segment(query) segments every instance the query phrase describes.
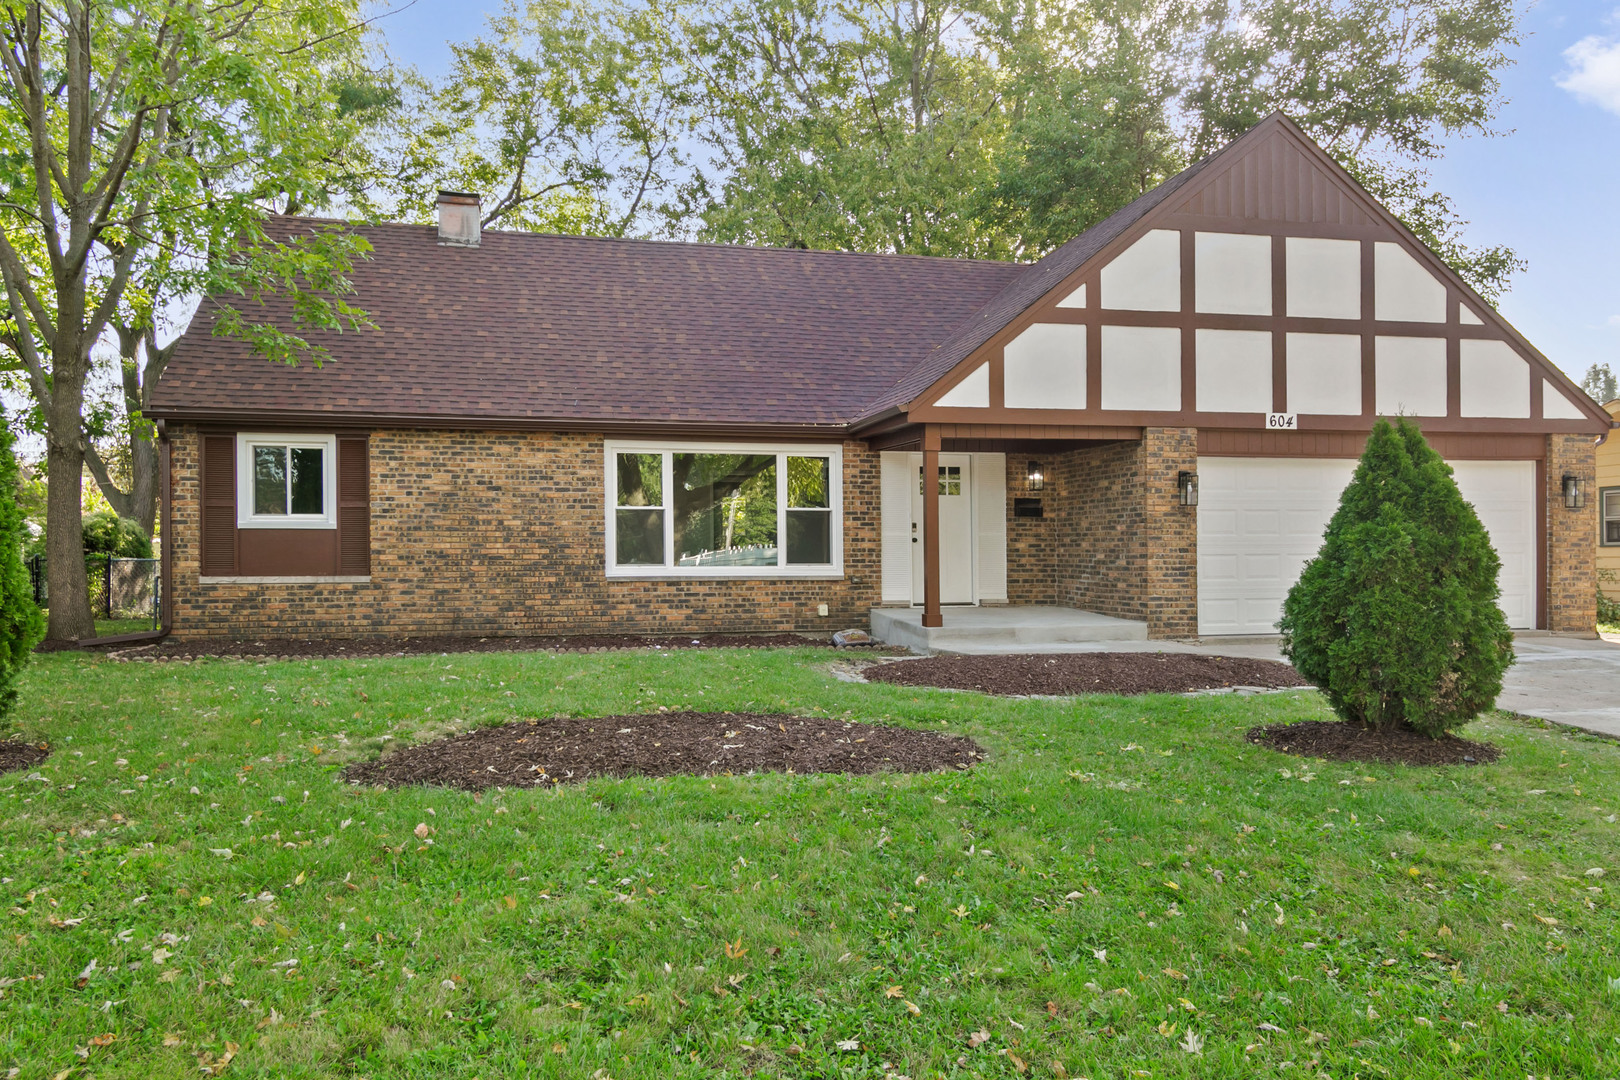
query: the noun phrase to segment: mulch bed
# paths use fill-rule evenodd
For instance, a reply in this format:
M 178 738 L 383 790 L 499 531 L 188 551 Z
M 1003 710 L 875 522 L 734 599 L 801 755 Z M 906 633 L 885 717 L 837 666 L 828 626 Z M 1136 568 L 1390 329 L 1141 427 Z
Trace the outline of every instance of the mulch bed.
M 776 714 L 674 712 L 602 717 L 536 719 L 470 732 L 398 750 L 376 761 L 349 766 L 342 775 L 351 782 L 395 786 L 414 784 L 478 790 L 494 787 L 543 787 L 603 777 L 743 774 L 753 772 L 836 773 L 929 772 L 968 768 L 987 757 L 980 747 L 968 738 L 898 727 Z
M 1307 721 L 1252 728 L 1246 735 L 1247 741 L 1281 752 L 1300 756 L 1333 760 L 1423 766 L 1487 764 L 1498 759 L 1502 751 L 1492 744 L 1467 740 L 1448 734 L 1436 740 L 1405 726 L 1375 732 L 1358 724 L 1336 721 Z
M 0 773 L 31 768 L 45 761 L 51 755 L 48 748 L 13 740 L 0 741 Z
M 1269 689 L 1309 686 L 1290 665 L 1275 661 L 1179 653 L 1096 653 L 1047 655 L 943 656 L 868 666 L 861 673 L 869 681 L 902 685 L 978 691 L 989 694 L 1013 696 L 1039 695 L 1179 693 L 1233 687 Z
M 868 649 L 872 646 L 835 646 L 827 639 L 785 633 L 749 635 L 740 634 L 676 635 L 668 636 L 594 635 L 559 637 L 439 637 L 363 639 L 282 639 L 240 640 L 221 638 L 178 640 L 167 639 L 147 645 L 110 646 L 120 660 L 184 660 L 206 658 L 285 659 L 326 658 L 361 658 L 474 653 L 528 652 L 532 651 L 577 652 L 648 649 L 653 650 L 808 647 Z

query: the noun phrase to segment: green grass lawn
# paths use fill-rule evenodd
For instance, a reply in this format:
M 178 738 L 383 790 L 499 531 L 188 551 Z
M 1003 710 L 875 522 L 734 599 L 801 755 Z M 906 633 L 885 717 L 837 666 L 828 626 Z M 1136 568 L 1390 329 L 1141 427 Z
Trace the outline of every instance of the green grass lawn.
M 512 654 L 320 662 L 126 665 L 71 653 L 40 657 L 26 673 L 12 727 L 56 746 L 44 767 L 0 777 L 0 1076 L 197 1078 L 237 1048 L 223 1075 L 293 1077 L 1016 1077 L 1523 1077 L 1620 1076 L 1620 929 L 1609 889 L 1620 885 L 1620 746 L 1498 715 L 1468 729 L 1505 747 L 1501 763 L 1470 769 L 1416 770 L 1291 759 L 1244 743 L 1250 725 L 1325 715 L 1317 695 L 1017 701 L 833 680 L 823 650 L 568 655 Z M 973 735 L 993 756 L 969 775 L 769 776 L 606 781 L 546 792 L 353 789 L 335 771 L 388 745 L 519 717 L 646 711 L 661 706 L 828 714 Z

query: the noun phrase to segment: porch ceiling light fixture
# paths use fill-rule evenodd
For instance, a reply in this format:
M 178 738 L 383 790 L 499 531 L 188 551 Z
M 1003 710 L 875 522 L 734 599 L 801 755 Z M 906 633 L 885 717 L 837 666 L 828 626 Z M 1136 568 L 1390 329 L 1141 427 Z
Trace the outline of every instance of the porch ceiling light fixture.
M 1179 501 L 1181 505 L 1186 506 L 1196 507 L 1199 501 L 1198 476 L 1196 472 L 1183 470 L 1178 473 L 1178 485 Z
M 1570 509 L 1580 509 L 1584 507 L 1585 501 L 1585 493 L 1582 478 L 1572 474 L 1564 474 L 1562 478 L 1562 490 L 1565 506 Z
M 1043 466 L 1039 461 L 1029 460 L 1027 468 L 1026 484 L 1029 491 L 1043 491 L 1045 480 Z

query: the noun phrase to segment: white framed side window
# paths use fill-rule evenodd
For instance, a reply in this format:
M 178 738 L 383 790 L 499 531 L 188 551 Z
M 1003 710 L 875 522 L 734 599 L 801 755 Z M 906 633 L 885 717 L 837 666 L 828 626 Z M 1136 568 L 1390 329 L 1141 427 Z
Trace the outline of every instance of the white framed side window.
M 608 440 L 605 444 L 606 573 L 609 577 L 832 578 L 842 577 L 842 446 L 727 443 L 680 443 Z
M 336 529 L 337 445 L 336 435 L 249 434 L 238 433 L 236 449 L 237 491 L 237 524 L 239 528 L 291 528 Z

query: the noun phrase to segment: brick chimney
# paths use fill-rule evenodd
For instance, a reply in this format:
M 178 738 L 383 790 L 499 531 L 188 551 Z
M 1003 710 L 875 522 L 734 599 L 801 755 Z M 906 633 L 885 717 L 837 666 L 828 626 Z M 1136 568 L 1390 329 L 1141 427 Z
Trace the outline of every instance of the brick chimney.
M 481 216 L 480 212 L 481 198 L 478 194 L 440 190 L 437 197 L 438 241 L 441 245 L 477 247 L 480 242 Z

